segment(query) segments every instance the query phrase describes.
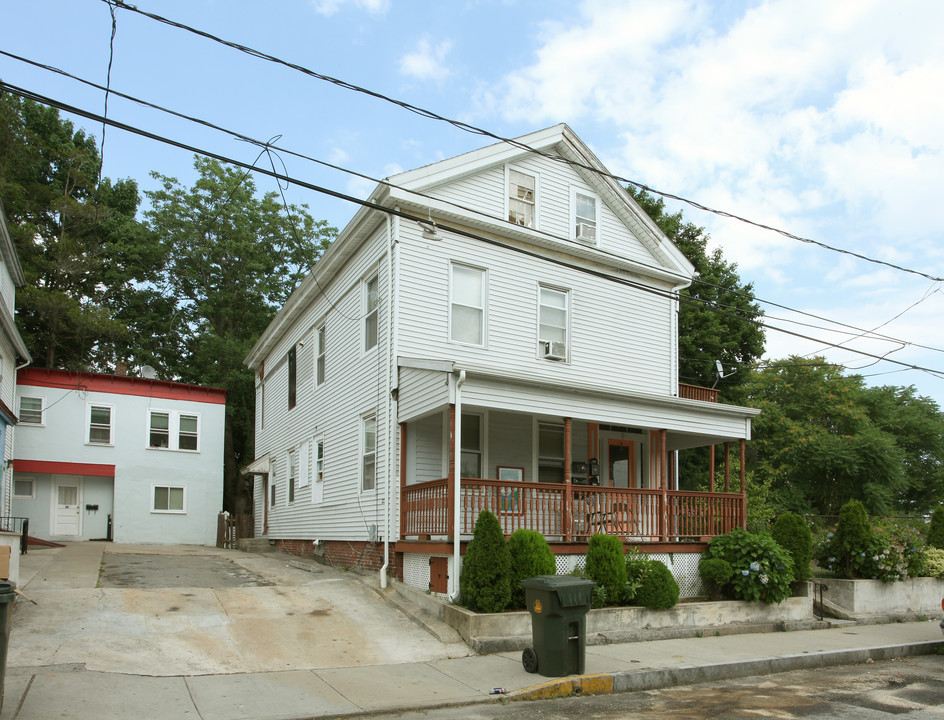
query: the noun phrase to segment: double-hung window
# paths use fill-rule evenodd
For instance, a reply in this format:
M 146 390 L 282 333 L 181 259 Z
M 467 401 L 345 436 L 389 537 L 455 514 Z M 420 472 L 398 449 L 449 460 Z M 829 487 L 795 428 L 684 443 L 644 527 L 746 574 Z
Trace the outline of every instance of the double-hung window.
M 596 244 L 599 235 L 598 228 L 598 202 L 596 197 L 576 190 L 573 197 L 574 209 L 574 236 L 576 240 L 589 244 Z
M 87 443 L 92 444 L 110 445 L 113 444 L 113 424 L 114 416 L 113 407 L 108 405 L 102 405 L 88 404 L 88 428 Z
M 362 419 L 362 454 L 361 491 L 374 491 L 376 480 L 376 431 L 377 427 L 375 415 Z
M 536 213 L 537 177 L 516 169 L 508 168 L 508 218 L 509 222 L 531 228 L 536 228 Z
M 315 387 L 322 385 L 325 381 L 326 343 L 326 327 L 323 325 L 316 330 L 315 371 Z
M 540 286 L 539 291 L 539 307 L 538 350 L 540 356 L 557 360 L 566 360 L 568 356 L 569 292 L 557 289 Z
M 199 451 L 199 429 L 200 419 L 198 414 L 164 410 L 150 410 L 149 415 L 148 438 L 148 447 L 156 449 L 163 449 L 189 451 Z
M 379 295 L 379 275 L 374 275 L 365 283 L 365 312 L 364 329 L 365 351 L 370 350 L 376 346 L 378 341 L 378 317 Z
M 44 397 L 20 396 L 19 419 L 20 423 L 42 425 L 44 424 Z
M 464 265 L 452 264 L 450 316 L 450 337 L 452 341 L 481 346 L 485 345 L 485 320 L 486 274 L 485 270 L 469 267 Z
M 482 416 L 462 413 L 461 420 L 461 439 L 460 478 L 482 478 Z

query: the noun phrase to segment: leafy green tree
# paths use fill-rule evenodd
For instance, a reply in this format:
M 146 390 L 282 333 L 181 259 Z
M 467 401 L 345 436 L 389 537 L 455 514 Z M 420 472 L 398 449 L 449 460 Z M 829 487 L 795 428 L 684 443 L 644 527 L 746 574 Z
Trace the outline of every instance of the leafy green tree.
M 473 531 L 473 539 L 469 544 L 463 560 L 460 576 L 460 601 L 463 606 L 476 612 L 494 613 L 503 611 L 508 605 L 511 599 L 511 557 L 499 522 L 496 516 L 487 510 L 481 510 Z
M 161 297 L 172 305 L 172 312 L 151 319 L 151 328 L 162 339 L 152 347 L 166 373 L 183 381 L 227 389 L 225 452 L 225 505 L 232 511 L 243 512 L 247 489 L 238 479 L 238 467 L 251 458 L 253 450 L 254 385 L 251 371 L 242 362 L 276 312 L 314 265 L 337 232 L 323 221 L 315 221 L 304 206 L 284 205 L 275 191 L 258 195 L 251 176 L 213 160 L 197 157 L 194 164 L 199 176 L 192 189 L 183 187 L 177 179 L 151 173 L 160 182 L 160 189 L 145 191 L 152 207 L 144 214 L 150 230 L 162 243 L 167 262 L 156 285 Z
M 94 138 L 61 117 L 56 110 L 0 92 L 0 192 L 10 224 L 10 229 L 28 284 L 17 293 L 17 322 L 37 366 L 62 369 L 110 371 L 120 361 L 138 365 L 141 343 L 135 322 L 148 302 L 140 287 L 153 279 L 162 262 L 160 246 L 136 219 L 139 197 L 135 181 L 99 179 L 100 159 Z

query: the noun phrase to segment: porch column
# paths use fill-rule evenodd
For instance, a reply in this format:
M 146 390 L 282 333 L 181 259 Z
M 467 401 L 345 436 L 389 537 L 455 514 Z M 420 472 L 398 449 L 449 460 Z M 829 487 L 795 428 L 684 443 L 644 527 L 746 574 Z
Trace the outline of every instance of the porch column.
M 457 519 L 455 511 L 456 493 L 456 456 L 457 452 L 456 443 L 456 409 L 455 404 L 450 404 L 449 409 L 448 477 L 447 488 L 447 538 L 451 541 L 459 535 L 456 526 Z
M 746 439 L 739 439 L 740 453 L 740 485 L 742 518 L 741 527 L 746 529 L 747 504 L 746 481 Z
M 666 473 L 667 465 L 667 430 L 664 429 L 659 431 L 659 472 L 662 491 L 661 538 L 663 542 L 667 542 L 669 526 L 668 519 L 668 498 L 667 477 Z
M 399 515 L 400 516 L 399 525 L 400 530 L 399 535 L 400 539 L 405 539 L 405 534 L 407 515 L 407 510 L 405 500 L 406 496 L 407 476 L 406 457 L 407 459 L 407 422 L 400 422 L 400 437 L 401 441 L 400 446 L 400 499 L 399 506 L 400 510 Z
M 730 493 L 730 442 L 724 442 L 724 493 Z
M 564 419 L 564 502 L 562 510 L 562 532 L 565 541 L 569 541 L 571 536 L 571 511 L 573 498 L 572 481 L 572 419 L 568 417 Z

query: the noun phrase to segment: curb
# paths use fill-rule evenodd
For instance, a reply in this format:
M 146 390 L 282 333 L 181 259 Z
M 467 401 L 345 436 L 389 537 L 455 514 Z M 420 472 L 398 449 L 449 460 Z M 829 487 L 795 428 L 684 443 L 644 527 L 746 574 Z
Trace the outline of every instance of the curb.
M 902 657 L 933 654 L 944 651 L 944 639 L 906 644 L 838 650 L 701 665 L 682 666 L 670 668 L 626 671 L 593 675 L 570 676 L 551 680 L 510 693 L 505 696 L 508 700 L 540 700 L 582 695 L 607 694 L 659 689 L 681 685 L 686 685 L 839 665 L 859 664 Z

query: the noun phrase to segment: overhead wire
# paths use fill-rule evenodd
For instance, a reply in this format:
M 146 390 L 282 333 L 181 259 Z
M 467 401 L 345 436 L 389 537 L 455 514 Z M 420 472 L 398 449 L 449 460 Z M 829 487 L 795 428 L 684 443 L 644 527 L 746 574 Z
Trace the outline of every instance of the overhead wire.
M 364 200 L 296 178 L 261 168 L 255 168 L 244 162 L 176 140 L 87 111 L 19 87 L 0 81 L 0 88 L 18 95 L 97 122 L 106 122 L 111 126 L 162 143 L 292 183 L 300 187 L 343 200 L 390 215 L 416 221 L 416 217 L 408 213 L 381 205 L 370 200 Z M 626 286 L 633 287 L 647 293 L 686 304 L 705 306 L 690 298 L 587 267 L 583 267 L 461 228 L 442 224 L 441 228 L 457 235 L 493 245 Z M 944 371 L 885 358 L 886 362 L 939 377 L 944 377 Z M 802 339 L 834 346 L 832 343 L 781 328 L 772 328 L 776 331 Z M 714 313 L 762 326 L 762 321 L 740 317 L 709 307 Z M 843 348 L 850 352 L 875 359 L 883 359 L 880 355 L 850 348 Z
M 277 137 L 265 142 L 199 118 L 187 115 L 133 96 L 111 89 L 110 93 L 136 103 L 232 136 L 239 140 L 262 147 L 264 152 L 276 151 L 288 154 L 334 170 L 372 181 L 380 185 L 399 189 L 403 188 L 385 179 L 381 179 L 276 145 L 274 141 Z M 860 336 L 943 353 L 944 350 L 874 333 L 877 327 L 871 331 L 793 308 L 727 287 L 707 282 L 697 275 L 693 282 L 715 288 L 746 297 L 754 301 L 820 320 L 831 324 L 849 328 L 849 331 L 842 331 L 787 318 L 773 318 L 765 316 L 768 320 L 774 320 L 837 333 Z M 45 70 L 59 74 L 99 90 L 106 91 L 105 87 L 62 70 L 0 49 L 0 54 Z M 486 212 L 445 199 L 437 198 L 418 190 L 409 190 L 412 194 L 492 220 L 500 219 Z M 573 242 L 569 239 L 542 230 L 533 231 L 556 241 Z M 595 248 L 599 253 L 617 258 L 621 257 L 603 248 Z M 733 306 L 715 303 L 719 307 L 738 312 L 742 309 Z M 288 211 L 287 203 L 282 192 L 283 204 Z M 638 263 L 643 267 L 655 268 L 644 263 Z M 336 305 L 329 300 L 332 306 L 340 312 Z
M 535 148 L 517 139 L 505 137 L 493 132 L 459 120 L 449 118 L 435 112 L 346 81 L 324 74 L 245 45 L 224 39 L 213 34 L 141 9 L 120 0 L 100 0 L 167 25 L 196 35 L 260 59 L 282 65 L 316 79 L 390 103 L 423 117 L 443 122 L 469 133 L 488 137 L 516 148 L 608 178 L 618 182 L 625 183 L 654 194 L 686 204 L 702 211 L 741 222 L 801 242 L 907 273 L 918 275 L 934 281 L 944 282 L 943 278 L 831 245 L 795 234 L 727 211 L 715 209 L 679 195 L 656 189 L 643 183 L 620 176 L 599 168 Z

